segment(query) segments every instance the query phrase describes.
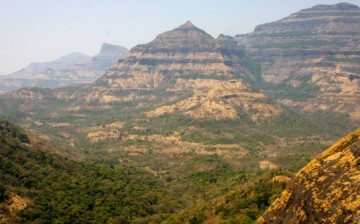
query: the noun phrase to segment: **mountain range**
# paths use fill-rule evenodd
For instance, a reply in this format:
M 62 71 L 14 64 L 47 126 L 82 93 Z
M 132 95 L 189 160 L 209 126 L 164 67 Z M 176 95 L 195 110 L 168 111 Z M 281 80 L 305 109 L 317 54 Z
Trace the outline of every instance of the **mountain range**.
M 90 83 L 103 75 L 108 68 L 126 54 L 129 51 L 124 47 L 103 43 L 100 53 L 92 57 L 81 53 L 73 53 L 59 58 L 50 62 L 36 63 L 32 63 L 25 68 L 8 75 L 0 77 L 1 82 L 0 85 L 0 92 L 7 92 L 26 87 L 32 87 L 55 88 L 72 85 L 76 85 L 86 83 Z
M 8 181 L 3 188 L 8 194 L 5 200 L 25 196 L 37 202 L 32 206 L 26 205 L 16 218 L 9 212 L 9 218 L 38 222 L 52 222 L 51 216 L 59 222 L 88 222 L 90 218 L 98 221 L 132 223 L 217 223 L 223 221 L 234 223 L 280 223 L 301 221 L 308 222 L 333 221 L 350 222 L 356 220 L 358 187 L 351 185 L 358 180 L 358 130 L 317 157 L 316 156 L 342 136 L 360 126 L 360 88 L 358 51 L 360 8 L 354 5 L 341 3 L 333 5 L 320 5 L 298 12 L 278 21 L 258 26 L 252 33 L 233 37 L 222 34 L 215 38 L 188 21 L 175 29 L 159 34 L 152 42 L 135 46 L 117 62 L 108 60 L 119 53 L 110 46 L 103 45 L 102 54 L 92 57 L 76 54 L 62 58 L 53 63 L 54 70 L 64 74 L 63 62 L 71 64 L 71 73 L 84 66 L 93 71 L 104 65 L 114 64 L 97 80 L 80 85 L 57 88 L 25 88 L 0 95 L 0 113 L 6 120 L 0 120 L 4 144 L 9 145 L 3 157 L 8 160 L 16 159 L 16 163 L 9 162 L 8 166 L 24 174 L 20 179 L 15 173 L 0 175 Z M 55 191 L 38 183 L 39 179 L 31 176 L 22 164 L 41 163 L 53 173 L 58 166 L 61 179 L 51 176 Z M 31 161 L 21 156 L 30 149 L 33 153 L 32 138 L 51 149 L 52 156 L 42 147 L 37 147 L 46 154 L 40 156 L 29 154 Z M 39 71 L 49 65 L 33 65 L 23 71 Z M 65 190 L 59 187 L 69 177 L 74 178 Z M 33 133 L 28 134 L 10 122 L 17 123 Z M 48 198 L 54 191 L 56 196 L 54 200 Z M 273 201 L 271 208 L 259 219 Z M 39 174 L 45 173 L 39 164 Z M 10 150 L 20 148 L 19 154 Z M 336 203 L 338 213 L 332 212 Z M 285 190 L 280 199 L 274 200 Z M 308 163 L 299 173 L 295 173 Z M 86 193 L 80 189 L 89 189 Z M 79 199 L 78 194 L 86 199 Z

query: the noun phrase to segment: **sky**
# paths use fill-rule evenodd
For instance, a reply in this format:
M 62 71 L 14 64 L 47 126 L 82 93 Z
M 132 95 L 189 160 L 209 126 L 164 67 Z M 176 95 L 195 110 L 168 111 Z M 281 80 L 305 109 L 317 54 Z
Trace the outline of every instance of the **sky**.
M 220 33 L 230 35 L 242 34 L 252 32 L 257 25 L 278 20 L 298 11 L 319 4 L 334 4 L 345 1 L 333 0 L 0 0 L 0 75 L 5 75 L 25 67 L 32 62 L 46 62 L 74 52 L 81 52 L 92 56 L 98 53 L 103 42 L 124 46 L 129 49 L 138 44 L 150 42 L 160 33 L 176 28 L 189 20 L 195 25 L 217 38 Z M 349 0 L 345 2 L 360 5 L 360 0 Z

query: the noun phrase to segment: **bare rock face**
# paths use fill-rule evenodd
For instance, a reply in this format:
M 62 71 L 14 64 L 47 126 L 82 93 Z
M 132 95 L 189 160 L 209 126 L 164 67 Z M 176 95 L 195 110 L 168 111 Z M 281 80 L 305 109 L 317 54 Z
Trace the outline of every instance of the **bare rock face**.
M 272 223 L 285 223 L 289 224 L 298 223 L 359 223 L 360 221 L 360 156 L 360 129 L 357 130 L 342 139 L 317 157 L 301 170 L 290 183 L 287 189 L 283 192 L 281 197 L 275 201 L 262 217 L 258 221 L 259 224 Z
M 18 195 L 12 193 L 10 196 L 7 200 L 5 205 L 0 205 L 0 223 L 5 223 L 3 224 L 10 223 L 18 223 L 19 219 L 17 215 L 18 212 L 28 207 L 31 202 L 28 198 L 22 197 Z
M 54 88 L 92 82 L 102 76 L 108 68 L 109 68 L 128 52 L 128 50 L 121 46 L 112 45 L 104 43 L 99 54 L 93 57 L 79 53 L 74 53 L 61 57 L 60 58 L 50 62 L 38 63 L 32 63 L 27 67 L 4 77 L 0 77 L 0 92 L 6 92 L 25 87 L 33 87 Z
M 262 25 L 256 27 L 255 31 L 247 35 L 237 35 L 238 42 L 246 47 L 247 52 L 254 62 L 260 65 L 263 82 L 263 88 L 273 97 L 286 105 L 299 107 L 303 110 L 311 112 L 325 110 L 347 115 L 356 120 L 360 120 L 360 37 L 360 10 L 358 6 L 345 3 L 331 5 L 320 5 L 307 9 L 302 10 L 278 21 Z

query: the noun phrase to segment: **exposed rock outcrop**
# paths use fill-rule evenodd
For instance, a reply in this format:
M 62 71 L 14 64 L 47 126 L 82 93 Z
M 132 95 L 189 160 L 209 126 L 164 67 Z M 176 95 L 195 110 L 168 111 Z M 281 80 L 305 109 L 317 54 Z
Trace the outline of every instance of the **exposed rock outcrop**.
M 19 219 L 17 215 L 18 212 L 28 207 L 31 201 L 27 198 L 11 193 L 9 197 L 5 202 L 5 203 L 0 204 L 0 223 L 4 224 L 17 223 L 19 222 Z
M 288 224 L 301 223 L 359 223 L 360 221 L 360 156 L 360 129 L 357 130 L 342 139 L 314 159 L 300 171 L 290 183 L 287 189 L 283 192 L 281 197 L 275 201 L 262 217 L 258 221 L 259 224 L 272 223 L 284 223 Z
M 198 79 L 194 80 L 190 80 L 178 79 L 176 85 L 174 86 L 174 90 L 182 91 L 187 89 L 193 91 L 194 95 L 186 99 L 171 105 L 159 107 L 154 110 L 147 113 L 149 117 L 159 116 L 164 114 L 179 113 L 179 112 L 190 116 L 197 119 L 212 119 L 216 120 L 233 119 L 239 119 L 239 107 L 249 116 L 252 121 L 257 122 L 275 117 L 283 112 L 282 108 L 276 103 L 271 101 L 263 94 L 252 90 L 246 85 L 240 81 L 236 80 L 231 80 L 227 81 Z

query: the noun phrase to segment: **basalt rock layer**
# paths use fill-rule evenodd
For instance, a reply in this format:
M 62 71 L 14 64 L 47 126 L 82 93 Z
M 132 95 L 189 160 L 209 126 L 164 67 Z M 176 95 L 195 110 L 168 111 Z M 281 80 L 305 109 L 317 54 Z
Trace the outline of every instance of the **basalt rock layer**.
M 346 115 L 355 120 L 360 120 L 360 78 L 359 74 L 360 68 L 360 10 L 358 6 L 345 3 L 333 5 L 318 5 L 311 8 L 302 10 L 278 21 L 257 26 L 254 32 L 247 35 L 237 35 L 238 44 L 246 46 L 247 53 L 254 63 L 261 66 L 261 76 L 260 85 L 270 96 L 287 105 L 300 107 L 304 111 L 312 112 L 324 110 Z
M 147 44 L 137 46 L 132 49 L 129 55 L 107 71 L 106 75 L 97 81 L 98 84 L 103 84 L 109 87 L 113 87 L 125 89 L 152 88 L 156 88 L 166 86 L 176 78 L 198 78 L 198 76 L 202 76 L 206 78 L 229 79 L 244 72 L 243 65 L 239 64 L 239 58 L 243 55 L 242 51 L 235 49 L 228 49 L 223 46 L 215 39 L 204 31 L 196 27 L 190 21 L 173 30 L 158 35 L 155 40 Z

